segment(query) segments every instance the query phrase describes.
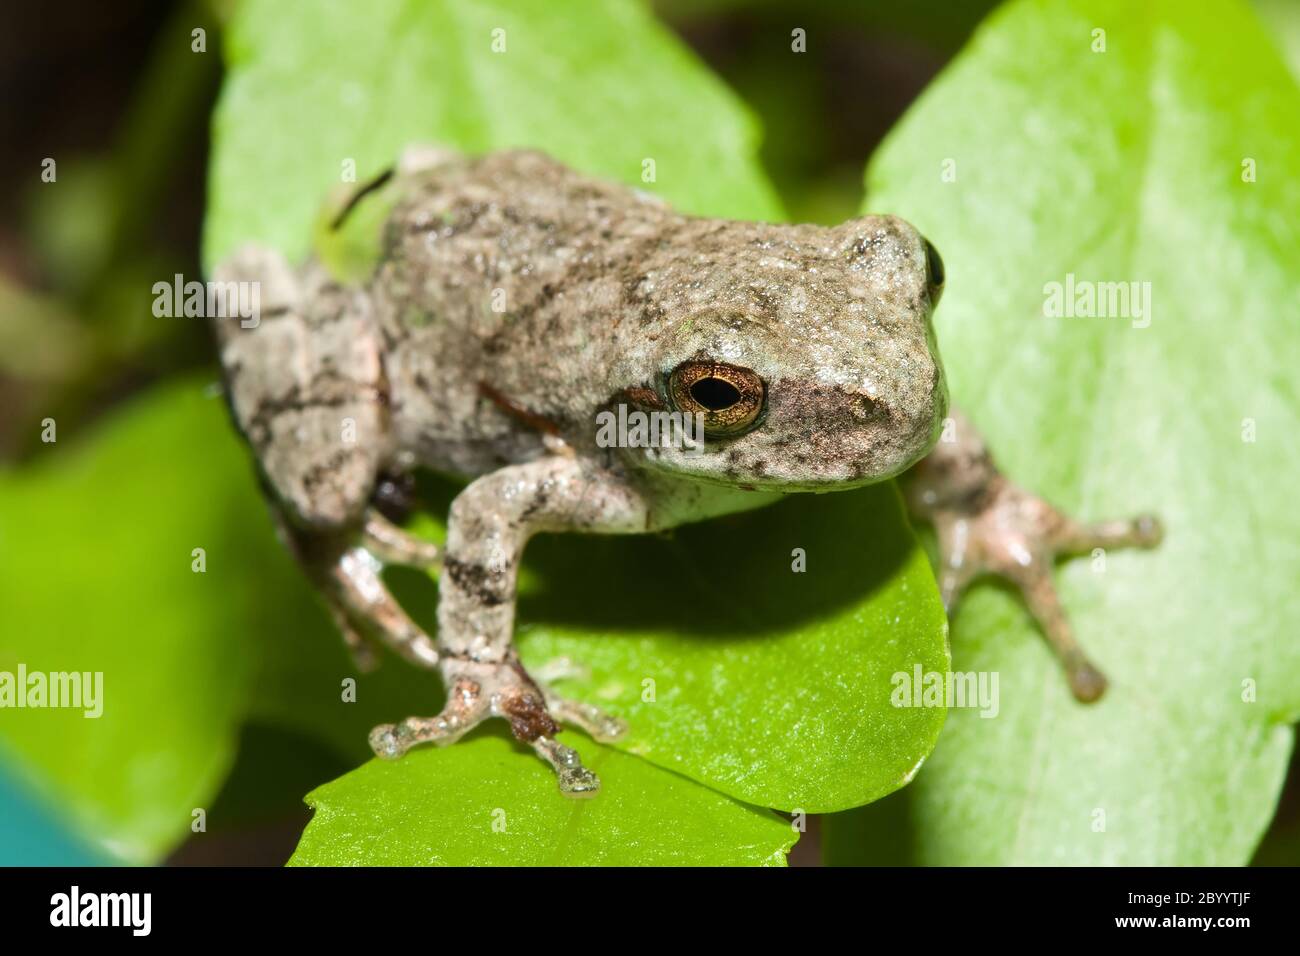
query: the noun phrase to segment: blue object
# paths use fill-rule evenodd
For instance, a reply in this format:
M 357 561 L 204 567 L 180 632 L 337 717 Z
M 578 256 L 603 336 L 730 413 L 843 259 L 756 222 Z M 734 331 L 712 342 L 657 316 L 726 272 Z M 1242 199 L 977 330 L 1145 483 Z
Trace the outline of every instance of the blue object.
M 74 834 L 38 800 L 28 787 L 21 783 L 0 763 L 0 866 L 103 866 L 106 861 Z

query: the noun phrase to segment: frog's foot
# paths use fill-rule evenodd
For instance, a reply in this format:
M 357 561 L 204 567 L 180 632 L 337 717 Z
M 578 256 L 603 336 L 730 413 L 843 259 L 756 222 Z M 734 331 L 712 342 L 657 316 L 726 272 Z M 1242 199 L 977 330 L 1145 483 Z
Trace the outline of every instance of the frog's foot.
M 392 760 L 398 759 L 414 746 L 431 742 L 441 746 L 452 744 L 489 715 L 487 705 L 479 693 L 479 688 L 471 683 L 452 687 L 447 706 L 436 717 L 409 717 L 396 724 L 385 724 L 374 727 L 369 736 L 369 743 L 377 757 Z
M 352 532 L 314 533 L 291 528 L 285 521 L 280 528 L 318 586 L 319 590 L 358 667 L 364 671 L 372 669 L 376 661 L 373 642 L 383 643 L 409 662 L 428 669 L 437 665 L 440 658 L 432 638 L 404 611 L 381 577 L 385 565 L 395 563 L 427 569 L 438 567 L 440 556 L 436 545 L 405 532 L 374 507 L 368 507 L 358 530 Z
M 982 573 L 1005 577 L 1019 589 L 1029 609 L 1065 667 L 1072 694 L 1083 703 L 1099 699 L 1108 684 L 1103 674 L 1087 657 L 1075 638 L 1053 582 L 1053 569 L 1057 557 L 1100 548 L 1156 546 L 1162 536 L 1159 522 L 1152 516 L 1087 525 L 1073 521 L 1046 502 L 1003 480 L 976 511 L 936 513 L 934 519 L 940 542 L 940 588 L 946 609 L 952 614 L 965 586 Z
M 431 718 L 409 717 L 395 725 L 381 725 L 370 732 L 370 745 L 378 757 L 396 760 L 412 747 L 426 742 L 444 746 L 455 742 L 466 732 L 490 717 L 506 718 L 516 739 L 528 744 L 556 771 L 559 790 L 570 797 L 594 796 L 600 786 L 598 777 L 583 765 L 577 752 L 554 739 L 561 728 L 552 714 L 575 723 L 597 739 L 612 739 L 623 731 L 622 723 L 591 706 L 561 699 L 529 677 L 512 653 L 502 662 L 486 662 L 457 657 L 444 657 L 440 665 L 448 686 L 448 703 L 440 715 Z
M 606 743 L 620 739 L 627 731 L 627 723 L 591 704 L 566 698 L 557 693 L 550 685 L 554 681 L 577 678 L 586 679 L 589 675 L 587 668 L 575 663 L 568 658 L 562 657 L 548 661 L 535 670 L 535 684 L 541 690 L 548 709 L 560 720 L 576 725 L 596 741 Z
M 950 448 L 939 447 L 917 467 L 907 491 L 911 510 L 934 523 L 939 541 L 939 587 L 945 607 L 951 615 L 966 586 L 986 573 L 1002 577 L 1014 584 L 1064 666 L 1073 695 L 1083 703 L 1099 699 L 1108 685 L 1103 673 L 1092 664 L 1076 640 L 1053 583 L 1053 571 L 1057 558 L 1101 548 L 1154 547 L 1162 540 L 1161 523 L 1152 515 L 1088 525 L 1078 522 L 1001 476 L 971 428 Z

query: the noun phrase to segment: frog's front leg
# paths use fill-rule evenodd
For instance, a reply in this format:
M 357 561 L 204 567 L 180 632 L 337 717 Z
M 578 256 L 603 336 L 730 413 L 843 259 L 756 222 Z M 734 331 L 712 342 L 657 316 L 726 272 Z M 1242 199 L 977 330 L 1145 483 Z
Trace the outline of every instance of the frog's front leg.
M 960 414 L 952 413 L 951 431 L 909 475 L 905 490 L 912 511 L 935 525 L 939 543 L 939 586 L 945 606 L 951 615 L 965 587 L 983 573 L 1005 577 L 1019 589 L 1028 607 L 1064 665 L 1074 697 L 1083 702 L 1097 701 L 1106 688 L 1106 678 L 1089 660 L 1077 642 L 1052 580 L 1054 561 L 1062 555 L 1086 552 L 1096 548 L 1155 547 L 1163 536 L 1159 521 L 1150 515 L 1089 525 L 1077 522 L 1001 475 L 977 430 Z
M 557 718 L 575 723 L 597 739 L 613 739 L 623 731 L 621 723 L 586 704 L 564 700 L 533 679 L 522 666 L 512 642 L 518 567 L 526 541 L 537 532 L 635 533 L 646 530 L 648 511 L 642 492 L 619 475 L 575 458 L 555 456 L 508 467 L 475 480 L 457 496 L 451 507 L 439 586 L 438 635 L 439 666 L 448 690 L 448 703 L 443 713 L 434 718 L 410 717 L 396 725 L 377 726 L 371 735 L 372 747 L 380 757 L 395 758 L 424 741 L 447 745 L 489 716 L 506 718 L 515 737 L 528 744 L 557 771 L 561 791 L 573 795 L 593 794 L 600 786 L 595 775 L 583 767 L 576 753 L 556 741 Z

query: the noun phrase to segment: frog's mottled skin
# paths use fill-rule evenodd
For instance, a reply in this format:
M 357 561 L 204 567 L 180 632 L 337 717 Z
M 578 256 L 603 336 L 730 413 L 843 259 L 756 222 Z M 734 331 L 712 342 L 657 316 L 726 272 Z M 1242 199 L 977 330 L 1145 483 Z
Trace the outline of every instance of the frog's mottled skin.
M 485 381 L 512 402 L 549 421 L 579 456 L 595 456 L 593 416 L 635 390 L 662 398 L 662 379 L 686 358 L 709 357 L 751 368 L 768 384 L 765 426 L 708 449 L 704 456 L 629 462 L 726 483 L 786 492 L 841 487 L 894 475 L 921 457 L 933 441 L 946 404 L 943 377 L 930 334 L 925 252 L 922 239 L 910 225 L 890 217 L 860 218 L 835 229 L 689 218 L 675 213 L 653 198 L 578 175 L 538 153 L 504 153 L 436 168 L 418 181 L 390 220 L 385 260 L 372 287 L 375 318 L 384 338 L 392 406 L 394 448 L 428 466 L 474 475 L 542 454 L 542 432 L 484 399 L 478 384 Z M 503 293 L 503 313 L 490 308 L 494 289 Z
M 441 669 L 450 693 L 444 714 L 375 729 L 371 742 L 382 756 L 396 756 L 420 741 L 450 742 L 488 715 L 500 715 L 556 769 L 566 793 L 593 792 L 598 782 L 555 737 L 557 719 L 573 721 L 602 739 L 618 735 L 621 726 L 592 707 L 558 698 L 523 671 L 511 644 L 517 567 L 526 540 L 537 531 L 647 532 L 767 504 L 786 492 L 843 490 L 898 475 L 933 447 L 947 409 L 946 389 L 929 319 L 939 290 L 922 236 L 897 217 L 865 217 L 831 228 L 737 222 L 684 217 L 651 197 L 578 174 L 537 152 L 505 152 L 476 159 L 420 147 L 406 152 L 388 188 L 400 197 L 386 223 L 380 264 L 365 285 L 341 285 L 313 261 L 296 271 L 270 250 L 246 246 L 219 269 L 218 278 L 260 281 L 264 315 L 256 328 L 216 322 L 234 417 L 254 448 L 285 532 L 355 648 L 378 636 L 412 661 Z M 761 412 L 742 434 L 710 436 L 700 454 L 680 448 L 602 448 L 597 445 L 596 413 L 622 405 L 645 412 L 676 411 L 669 378 L 683 363 L 731 368 L 761 384 Z M 444 554 L 402 532 L 373 505 L 417 466 L 474 478 L 452 505 Z M 997 474 L 976 475 L 966 444 L 937 456 L 913 500 L 945 529 L 989 511 L 979 496 Z M 442 566 L 436 644 L 405 615 L 378 578 L 383 561 Z M 954 582 L 983 569 L 1006 570 L 963 538 Z M 1015 532 L 1045 543 L 1043 518 L 1031 515 Z M 973 475 L 976 487 L 951 499 L 941 493 Z M 1034 566 L 1050 592 L 1051 547 L 1044 545 L 1045 568 Z M 1085 658 L 1068 658 L 1073 680 L 1081 667 L 1102 680 Z M 1109 545 L 1149 539 L 1143 536 L 1110 534 Z M 1087 544 L 1087 529 L 1072 524 L 1075 547 Z

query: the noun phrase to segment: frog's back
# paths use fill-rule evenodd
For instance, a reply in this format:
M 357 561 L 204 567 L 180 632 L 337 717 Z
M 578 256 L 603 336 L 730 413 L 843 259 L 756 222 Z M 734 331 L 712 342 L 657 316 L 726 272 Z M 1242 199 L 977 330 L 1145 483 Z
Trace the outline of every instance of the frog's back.
M 415 178 L 387 221 L 383 262 L 370 283 L 376 318 L 384 338 L 395 445 L 429 467 L 470 476 L 538 455 L 547 431 L 577 443 L 588 437 L 591 411 L 610 398 L 606 373 L 622 340 L 634 333 L 639 307 L 635 300 L 639 268 L 681 220 L 656 198 L 580 175 L 539 153 L 518 151 L 444 161 Z

